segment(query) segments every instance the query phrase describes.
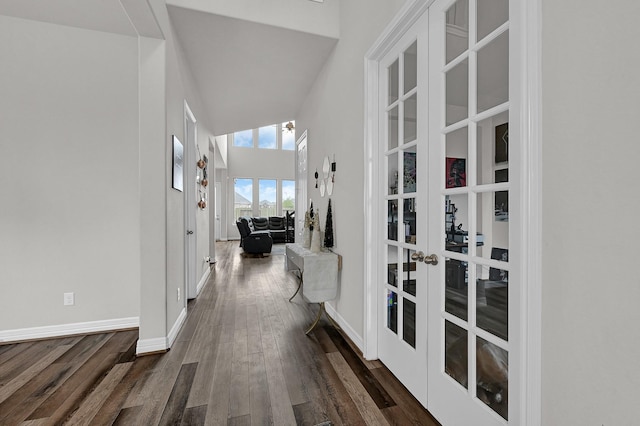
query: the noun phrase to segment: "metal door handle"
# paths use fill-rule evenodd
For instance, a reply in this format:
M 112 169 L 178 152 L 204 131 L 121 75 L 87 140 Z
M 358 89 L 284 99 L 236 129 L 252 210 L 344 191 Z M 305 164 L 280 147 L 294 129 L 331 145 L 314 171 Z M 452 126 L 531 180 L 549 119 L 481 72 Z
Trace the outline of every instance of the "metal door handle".
M 190 230 L 187 230 L 187 235 L 191 235 L 195 232 L 194 231 Z
M 438 263 L 438 258 L 436 254 L 431 254 L 433 255 L 424 256 L 424 262 L 427 264 L 433 265 L 437 265 Z
M 417 251 L 419 252 L 415 252 L 411 255 L 411 259 L 414 261 L 422 262 L 425 258 L 425 256 L 423 252 L 421 251 Z

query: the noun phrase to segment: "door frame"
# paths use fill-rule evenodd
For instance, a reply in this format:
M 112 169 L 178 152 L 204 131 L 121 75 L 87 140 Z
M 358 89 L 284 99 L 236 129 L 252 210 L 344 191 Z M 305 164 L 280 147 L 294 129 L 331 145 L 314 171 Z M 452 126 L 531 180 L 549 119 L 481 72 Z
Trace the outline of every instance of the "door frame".
M 308 146 L 307 131 L 306 129 L 296 141 L 295 162 L 296 160 L 295 169 L 296 192 L 295 209 L 295 234 L 294 238 L 296 243 L 301 243 L 304 220 L 304 215 L 308 208 L 307 199 L 308 166 L 307 160 L 308 158 Z M 305 155 L 304 162 L 307 168 L 306 171 L 306 175 L 302 175 L 299 169 L 300 159 L 300 150 L 303 145 L 305 149 L 304 151 Z
M 519 232 L 522 244 L 520 281 L 522 285 L 520 308 L 523 313 L 521 331 L 520 363 L 522 367 L 521 387 L 518 393 L 521 397 L 521 408 L 519 418 L 511 420 L 516 424 L 529 425 L 541 425 L 541 313 L 542 305 L 541 290 L 542 208 L 541 203 L 542 171 L 541 56 L 541 0 L 522 1 L 520 5 L 516 5 L 516 0 L 510 0 L 510 8 L 515 15 L 516 24 L 510 27 L 512 43 L 517 43 L 521 53 L 513 87 L 519 88 L 513 98 L 512 107 L 521 113 L 521 126 L 517 130 L 522 146 L 522 162 L 519 166 L 522 221 L 523 225 Z M 403 35 L 430 6 L 433 0 L 409 0 L 400 10 L 365 55 L 365 88 L 364 159 L 365 180 L 364 185 L 364 261 L 363 276 L 365 281 L 364 302 L 363 356 L 370 360 L 378 358 L 378 282 L 385 278 L 379 267 L 383 237 L 380 224 L 384 221 L 380 207 L 383 198 L 379 192 L 382 178 L 380 142 L 382 138 L 379 114 L 379 62 Z
M 184 186 L 185 196 L 184 216 L 185 248 L 185 278 L 184 299 L 185 307 L 187 300 L 197 297 L 197 271 L 196 264 L 197 242 L 196 197 L 195 193 L 196 189 L 196 162 L 198 161 L 196 152 L 197 136 L 197 121 L 185 99 L 184 104 L 185 164 L 185 182 Z M 189 131 L 191 127 L 193 131 Z

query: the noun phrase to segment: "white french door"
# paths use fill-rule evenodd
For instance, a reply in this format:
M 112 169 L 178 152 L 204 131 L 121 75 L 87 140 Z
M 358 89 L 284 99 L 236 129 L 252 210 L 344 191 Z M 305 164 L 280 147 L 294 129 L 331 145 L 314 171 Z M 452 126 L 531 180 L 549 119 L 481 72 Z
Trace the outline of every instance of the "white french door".
M 511 278 L 519 276 L 520 237 L 513 232 L 521 222 L 519 183 L 520 152 L 515 137 L 509 146 L 509 128 L 518 126 L 517 114 L 510 109 L 510 81 L 514 52 L 510 44 L 509 0 L 436 0 L 379 62 L 379 103 L 381 182 L 386 221 L 381 254 L 386 270 L 378 289 L 378 357 L 443 425 L 503 425 L 518 415 L 520 404 L 520 286 Z
M 380 133 L 384 141 L 381 170 L 381 174 L 386 222 L 383 253 L 385 270 L 383 275 L 386 279 L 379 291 L 379 304 L 382 314 L 378 316 L 379 326 L 378 356 L 424 406 L 427 402 L 427 301 L 426 268 L 420 266 L 418 260 L 427 246 L 427 129 L 427 81 L 424 77 L 427 73 L 427 15 L 425 14 L 395 45 L 380 62 Z
M 520 322 L 518 283 L 508 280 L 515 275 L 515 263 L 509 259 L 519 251 L 517 239 L 510 230 L 519 222 L 519 197 L 512 180 L 517 174 L 517 150 L 509 150 L 510 98 L 509 0 L 438 0 L 429 7 L 429 151 L 431 155 L 429 182 L 429 201 L 433 208 L 429 213 L 430 247 L 441 260 L 439 266 L 428 270 L 429 293 L 428 336 L 429 345 L 428 406 L 431 412 L 446 425 L 487 425 L 506 424 L 510 414 L 509 397 L 517 388 L 517 376 L 510 368 L 519 355 L 517 332 Z

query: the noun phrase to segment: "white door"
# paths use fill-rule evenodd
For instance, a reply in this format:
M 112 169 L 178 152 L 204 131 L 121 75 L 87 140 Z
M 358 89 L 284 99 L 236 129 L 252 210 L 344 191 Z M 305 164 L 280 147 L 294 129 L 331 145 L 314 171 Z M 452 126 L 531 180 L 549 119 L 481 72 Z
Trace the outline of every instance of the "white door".
M 215 236 L 216 240 L 221 240 L 221 187 L 220 182 L 216 182 L 214 186 L 214 190 L 215 194 L 214 193 L 215 207 Z
M 512 225 L 516 230 L 519 216 L 516 188 L 511 177 L 516 175 L 517 157 L 509 149 L 510 102 L 509 0 L 437 0 L 429 7 L 429 215 L 428 219 L 429 251 L 439 258 L 438 266 L 428 266 L 429 311 L 428 316 L 428 409 L 445 425 L 505 425 L 509 417 L 516 418 L 517 403 L 509 407 L 509 394 L 518 395 L 518 379 L 511 367 L 518 358 L 519 310 L 515 309 L 519 295 L 517 283 L 509 282 L 509 276 L 515 277 L 515 264 L 508 259 L 518 253 L 517 237 L 509 230 Z
M 185 186 L 185 232 L 186 236 L 185 241 L 186 245 L 185 250 L 185 277 L 187 298 L 191 299 L 197 297 L 196 258 L 197 237 L 196 220 L 196 207 L 199 199 L 196 164 L 198 160 L 197 141 L 197 127 L 195 118 L 185 101 L 185 149 L 186 153 L 185 158 L 185 171 L 186 177 Z
M 510 79 L 509 0 L 436 0 L 379 62 L 379 90 L 382 173 L 380 187 L 384 192 L 386 228 L 382 255 L 386 278 L 379 288 L 378 357 L 443 425 L 501 425 L 518 416 L 519 404 L 508 400 L 517 401 L 520 312 L 508 306 L 518 306 L 519 289 L 509 285 L 509 275 L 514 275 L 519 265 L 509 259 L 519 253 L 519 239 L 509 230 L 520 221 L 515 168 L 519 161 L 517 149 L 508 149 L 508 127 L 518 125 L 509 108 Z
M 427 247 L 427 171 L 426 167 L 428 130 L 427 125 L 427 72 L 426 61 L 428 45 L 426 27 L 428 15 L 424 14 L 420 20 L 402 37 L 380 62 L 380 133 L 384 142 L 381 170 L 383 183 L 379 187 L 384 189 L 384 205 L 386 221 L 383 253 L 385 269 L 379 292 L 379 306 L 382 311 L 379 316 L 378 357 L 423 405 L 427 406 L 427 298 L 426 265 L 419 265 L 417 258 Z
M 307 202 L 307 132 L 306 129 L 297 142 L 296 149 L 296 189 L 295 214 L 296 220 L 295 231 L 296 229 L 295 241 L 301 244 L 304 225 L 305 213 L 308 207 Z

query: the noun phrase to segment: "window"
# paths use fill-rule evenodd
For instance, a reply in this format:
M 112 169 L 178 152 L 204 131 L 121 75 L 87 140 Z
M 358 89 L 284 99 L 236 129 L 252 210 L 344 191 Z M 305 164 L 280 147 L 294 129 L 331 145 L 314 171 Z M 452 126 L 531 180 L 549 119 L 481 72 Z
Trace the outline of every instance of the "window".
M 276 125 L 269 125 L 271 126 L 260 127 L 258 133 L 258 147 L 265 149 L 277 149 L 276 129 Z
M 233 136 L 233 145 L 236 147 L 247 147 L 251 148 L 254 146 L 253 139 L 253 130 L 243 130 L 245 131 L 235 132 Z
M 232 137 L 234 147 L 249 148 L 253 148 L 256 146 L 261 149 L 271 149 L 275 150 L 279 149 L 290 151 L 295 151 L 295 121 L 287 121 L 287 122 L 265 126 L 255 129 L 239 131 L 229 135 Z
M 259 179 L 259 206 L 260 212 L 259 216 L 264 217 L 275 216 L 277 215 L 276 192 L 276 180 Z
M 241 217 L 249 217 L 253 216 L 252 200 L 253 198 L 253 179 L 242 179 L 236 178 L 234 188 L 235 194 L 234 209 L 234 213 L 236 220 Z
M 293 127 L 292 129 L 287 128 L 288 122 L 295 126 L 295 121 L 290 121 L 282 124 L 282 150 L 295 150 L 295 135 Z
M 295 180 L 282 180 L 282 211 L 284 216 L 287 212 L 291 212 L 295 211 Z

